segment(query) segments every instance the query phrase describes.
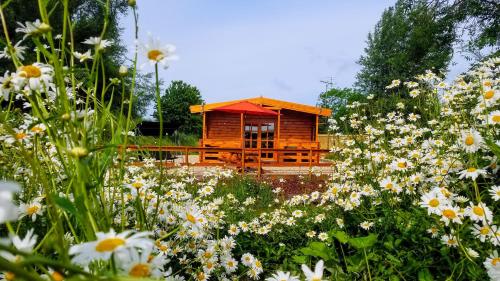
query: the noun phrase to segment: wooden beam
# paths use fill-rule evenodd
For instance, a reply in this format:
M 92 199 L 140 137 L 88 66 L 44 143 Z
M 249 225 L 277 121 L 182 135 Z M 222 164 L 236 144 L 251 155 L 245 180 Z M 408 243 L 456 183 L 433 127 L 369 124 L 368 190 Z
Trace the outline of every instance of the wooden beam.
M 316 115 L 316 128 L 315 137 L 315 141 L 317 145 L 316 149 L 317 148 L 320 148 L 318 136 L 319 134 L 319 115 Z M 316 162 L 319 163 L 319 153 L 317 153 L 316 156 Z
M 280 140 L 281 126 L 281 110 L 278 110 L 277 123 L 277 125 L 275 129 L 276 130 L 275 134 L 276 133 L 275 148 L 281 148 Z M 279 164 L 279 153 L 276 153 L 276 160 Z
M 315 134 L 314 141 L 316 141 L 317 143 L 318 139 L 319 126 L 319 115 L 316 115 L 315 124 Z
M 203 105 L 196 105 L 190 106 L 191 113 L 199 113 L 203 111 L 210 111 L 216 108 L 223 106 L 232 104 L 243 101 L 246 101 L 265 106 L 269 106 L 277 108 L 297 111 L 312 114 L 318 114 L 324 116 L 330 116 L 332 112 L 330 109 L 313 106 L 285 101 L 267 98 L 265 97 L 258 97 L 252 98 L 244 99 L 213 103 Z
M 203 115 L 202 133 L 201 147 L 204 147 L 205 143 L 206 135 L 206 113 L 207 112 L 203 111 Z M 204 151 L 200 152 L 200 162 L 204 162 Z

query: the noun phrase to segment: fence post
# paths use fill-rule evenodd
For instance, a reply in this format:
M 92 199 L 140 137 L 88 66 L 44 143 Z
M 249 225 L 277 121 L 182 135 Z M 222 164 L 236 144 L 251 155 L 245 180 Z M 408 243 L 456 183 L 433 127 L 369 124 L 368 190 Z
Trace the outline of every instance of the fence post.
M 189 167 L 189 147 L 186 147 L 185 150 L 185 165 Z
M 245 148 L 242 148 L 242 153 L 241 153 L 242 155 L 241 162 L 241 166 L 242 172 L 241 170 L 242 176 L 245 172 Z
M 257 173 L 259 180 L 261 177 L 261 149 L 259 146 L 258 153 L 258 173 Z
M 309 175 L 311 178 L 312 172 L 312 146 L 310 146 L 309 153 Z

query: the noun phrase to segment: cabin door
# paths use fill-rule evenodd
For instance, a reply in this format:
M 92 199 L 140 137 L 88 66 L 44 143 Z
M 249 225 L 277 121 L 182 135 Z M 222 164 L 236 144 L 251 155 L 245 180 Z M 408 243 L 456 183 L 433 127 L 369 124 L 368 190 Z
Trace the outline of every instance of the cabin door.
M 245 148 L 253 149 L 264 148 L 274 148 L 275 124 L 274 122 L 254 121 L 250 121 L 245 123 L 245 134 L 244 136 Z M 260 153 L 261 160 L 273 160 L 275 156 L 273 152 L 264 151 Z

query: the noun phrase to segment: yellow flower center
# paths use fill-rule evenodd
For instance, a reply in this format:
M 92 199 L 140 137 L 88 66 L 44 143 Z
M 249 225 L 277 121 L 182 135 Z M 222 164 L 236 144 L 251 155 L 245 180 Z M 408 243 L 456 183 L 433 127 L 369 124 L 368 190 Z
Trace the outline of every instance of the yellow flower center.
M 137 182 L 132 183 L 132 186 L 137 189 L 140 189 L 144 184 L 140 182 L 137 181 Z
M 479 230 L 480 234 L 484 236 L 489 234 L 490 230 L 491 229 L 487 226 L 484 226 Z
M 186 215 L 186 219 L 193 224 L 195 224 L 197 221 L 195 217 L 189 213 Z
M 398 162 L 397 166 L 402 169 L 407 167 L 407 163 L 405 162 Z
M 480 217 L 484 216 L 484 212 L 483 208 L 482 208 L 478 206 L 474 206 L 472 209 L 474 214 L 478 216 L 482 216 Z
M 492 116 L 492 121 L 495 123 L 500 123 L 500 115 L 496 115 Z
M 491 264 L 494 266 L 496 266 L 498 262 L 499 263 L 500 262 L 500 258 L 498 257 L 496 257 L 492 259 Z
M 429 206 L 434 207 L 434 208 L 438 206 L 439 206 L 440 203 L 438 199 L 434 198 L 429 201 Z
M 443 209 L 442 215 L 447 218 L 450 219 L 452 219 L 456 217 L 456 214 L 454 210 L 449 209 L 445 209 L 444 211 Z
M 64 280 L 64 276 L 60 273 L 56 271 L 54 271 L 51 275 L 52 279 L 55 281 L 60 281 Z
M 448 242 L 449 245 L 451 245 L 455 244 L 455 240 L 453 239 L 449 239 Z
M 204 258 L 209 259 L 214 255 L 210 252 L 205 252 L 204 254 Z
M 39 209 L 39 207 L 35 205 L 33 206 L 28 207 L 27 211 L 28 215 L 32 215 L 38 211 Z
M 15 274 L 11 272 L 6 272 L 4 275 L 5 280 L 10 281 L 14 280 L 15 276 Z
M 467 135 L 467 137 L 465 139 L 465 144 L 468 146 L 470 146 L 474 144 L 474 139 L 472 135 Z
M 20 133 L 16 133 L 15 136 L 16 139 L 19 140 L 23 139 L 27 137 L 27 134 L 26 134 L 22 132 L 18 132 Z
M 492 82 L 490 81 L 484 81 L 483 85 L 486 87 L 491 87 L 492 86 Z
M 314 277 L 310 280 L 313 281 L 321 281 L 321 278 L 315 277 Z
M 387 185 L 386 183 L 386 189 L 392 189 L 393 188 L 393 184 L 392 183 L 388 183 Z
M 234 262 L 232 260 L 228 260 L 230 261 L 227 261 L 227 265 L 230 269 L 231 268 L 234 266 Z
M 146 277 L 150 276 L 150 268 L 148 264 L 140 263 L 135 265 L 130 269 L 129 274 L 129 276 L 138 277 Z
M 204 272 L 199 272 L 196 277 L 198 281 L 199 280 L 205 280 L 205 276 Z
M 159 248 L 160 251 L 164 252 L 168 250 L 168 247 L 164 245 L 161 245 Z
M 467 169 L 467 172 L 472 173 L 476 171 L 477 169 L 473 167 L 471 167 Z
M 484 98 L 488 100 L 494 97 L 494 90 L 489 90 L 484 93 Z
M 116 237 L 112 237 L 114 238 L 108 238 L 101 241 L 97 244 L 95 250 L 99 252 L 108 252 L 113 251 L 120 246 L 124 245 L 126 241 L 124 239 Z
M 155 61 L 159 61 L 164 58 L 164 55 L 162 51 L 154 49 L 155 50 L 151 50 L 147 53 L 148 59 Z
M 39 133 L 43 132 L 43 129 L 40 127 L 36 126 L 32 128 L 31 127 L 31 131 L 35 133 Z
M 258 260 L 256 261 L 255 262 L 255 267 L 257 268 L 261 268 L 262 266 L 261 262 Z
M 21 71 L 19 75 L 22 77 L 27 78 L 36 78 L 40 77 L 42 73 L 40 68 L 36 66 L 32 65 L 26 65 L 28 66 L 23 66 L 20 68 L 20 72 Z

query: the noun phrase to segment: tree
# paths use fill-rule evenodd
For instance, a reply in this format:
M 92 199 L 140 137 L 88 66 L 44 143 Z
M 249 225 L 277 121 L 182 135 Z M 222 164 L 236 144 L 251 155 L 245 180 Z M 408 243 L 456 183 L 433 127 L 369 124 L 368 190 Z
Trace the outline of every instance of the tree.
M 168 88 L 165 90 L 165 94 L 161 98 L 163 120 L 167 125 L 167 131 L 170 132 L 176 131 L 188 134 L 196 134 L 201 135 L 202 120 L 201 116 L 192 114 L 191 113 L 189 108 L 191 105 L 202 104 L 203 102 L 200 92 L 196 87 L 188 84 L 180 80 L 172 81 Z M 154 115 L 157 119 L 159 114 L 155 111 Z
M 384 95 L 386 86 L 396 79 L 409 80 L 428 69 L 433 69 L 437 71 L 446 71 L 453 54 L 453 45 L 455 38 L 454 22 L 440 13 L 444 9 L 444 5 L 440 1 L 408 0 L 398 0 L 394 6 L 387 9 L 383 12 L 382 17 L 375 27 L 374 31 L 368 35 L 367 44 L 364 55 L 357 61 L 363 67 L 357 75 L 356 86 L 366 93 L 380 96 Z
M 447 17 L 456 23 L 457 32 L 462 35 L 459 39 L 460 49 L 467 54 L 471 54 L 473 56 L 465 55 L 469 59 L 481 60 L 487 56 L 495 56 L 500 54 L 500 5 L 497 0 L 454 0 L 449 2 L 448 6 L 445 11 Z
M 102 38 L 113 41 L 112 45 L 106 48 L 103 54 L 103 65 L 101 66 L 104 71 L 99 73 L 106 79 L 99 79 L 98 92 L 102 89 L 102 83 L 108 83 L 109 78 L 119 77 L 119 66 L 125 63 L 125 54 L 126 49 L 120 40 L 120 36 L 123 29 L 119 25 L 119 18 L 127 13 L 128 6 L 127 1 L 117 0 L 109 0 L 109 9 L 107 9 L 105 1 L 85 0 L 73 0 L 68 2 L 68 11 L 72 26 L 72 35 L 74 42 L 75 51 L 83 53 L 92 48 L 82 42 L 91 37 L 100 36 L 106 20 L 106 30 Z M 21 42 L 21 46 L 26 46 L 23 63 L 29 64 L 37 60 L 36 52 L 32 52 L 36 45 L 30 40 L 23 40 L 23 35 L 15 31 L 19 23 L 32 22 L 40 18 L 39 12 L 38 1 L 12 0 L 5 4 L 4 11 L 6 21 L 6 29 L 13 44 Z M 154 93 L 154 89 L 148 79 L 152 79 L 151 75 L 138 74 L 136 82 L 136 92 L 133 105 L 133 116 L 137 117 L 145 113 L 148 103 Z M 53 36 L 63 33 L 63 20 L 64 12 L 62 1 L 48 1 L 55 3 L 49 15 L 49 19 Z M 120 86 L 113 90 L 106 91 L 105 99 L 110 101 L 113 91 L 113 108 L 118 111 L 122 98 Z M 72 70 L 78 78 L 85 79 L 87 75 L 87 69 L 81 64 L 77 64 Z M 0 74 L 7 70 L 14 71 L 14 66 L 9 60 L 0 60 Z M 129 87 L 132 77 L 126 77 L 126 95 L 125 99 L 128 99 Z M 4 36 L 0 36 L 0 46 L 6 46 Z M 72 55 L 66 48 L 68 58 Z M 69 28 L 67 35 L 69 41 Z
M 318 106 L 331 109 L 332 111 L 332 116 L 330 116 L 338 122 L 336 123 L 344 123 L 341 119 L 349 114 L 349 110 L 346 105 L 356 102 L 362 102 L 366 100 L 366 96 L 352 88 L 333 88 L 320 94 L 317 104 Z M 319 128 L 320 132 L 327 132 L 328 128 L 328 121 L 323 118 Z

